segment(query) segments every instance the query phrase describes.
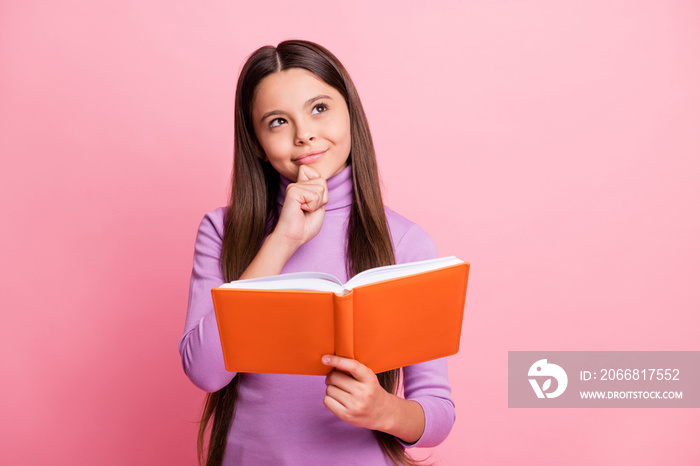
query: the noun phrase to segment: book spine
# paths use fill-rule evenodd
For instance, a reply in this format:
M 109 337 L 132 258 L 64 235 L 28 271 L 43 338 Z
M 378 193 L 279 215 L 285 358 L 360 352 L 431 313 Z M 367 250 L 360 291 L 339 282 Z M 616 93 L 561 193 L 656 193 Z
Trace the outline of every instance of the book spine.
M 335 295 L 334 304 L 335 355 L 354 359 L 354 348 L 353 309 L 353 293 L 351 290 L 350 293 L 343 295 Z

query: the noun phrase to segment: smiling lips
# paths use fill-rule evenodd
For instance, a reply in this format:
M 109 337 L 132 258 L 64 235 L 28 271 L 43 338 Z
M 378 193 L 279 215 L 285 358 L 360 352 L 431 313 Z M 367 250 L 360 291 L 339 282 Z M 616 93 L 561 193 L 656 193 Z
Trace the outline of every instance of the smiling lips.
M 307 164 L 312 163 L 318 160 L 325 154 L 328 149 L 320 150 L 307 152 L 303 154 L 295 159 L 293 159 L 293 162 L 299 165 L 303 165 Z

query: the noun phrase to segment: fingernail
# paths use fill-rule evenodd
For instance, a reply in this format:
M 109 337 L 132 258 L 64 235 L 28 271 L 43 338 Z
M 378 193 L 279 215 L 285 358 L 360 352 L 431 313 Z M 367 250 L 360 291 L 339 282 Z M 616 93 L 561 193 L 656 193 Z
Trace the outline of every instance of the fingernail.
M 330 362 L 330 356 L 323 356 L 322 359 L 322 363 L 328 365 Z

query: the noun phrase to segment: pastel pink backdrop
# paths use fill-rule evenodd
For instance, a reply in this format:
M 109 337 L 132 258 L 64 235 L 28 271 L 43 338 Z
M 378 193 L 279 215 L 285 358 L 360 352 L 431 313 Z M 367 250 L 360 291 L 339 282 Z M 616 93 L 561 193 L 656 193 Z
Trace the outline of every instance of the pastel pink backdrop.
M 226 203 L 231 163 L 234 87 L 241 62 L 258 46 L 294 37 L 316 40 L 334 51 L 350 70 L 363 99 L 375 139 L 387 203 L 422 226 L 433 236 L 442 255 L 455 255 L 473 262 L 461 351 L 449 361 L 458 417 L 450 438 L 431 453 L 442 464 L 698 464 L 698 411 L 693 409 L 520 410 L 507 408 L 507 351 L 512 350 L 699 350 L 700 136 L 700 7 L 696 1 L 367 2 L 197 2 L 72 0 L 0 2 L 0 181 L 2 216 L 2 299 L 0 455 L 1 464 L 195 464 L 195 431 L 203 394 L 184 377 L 176 347 L 183 328 L 195 232 L 202 214 Z

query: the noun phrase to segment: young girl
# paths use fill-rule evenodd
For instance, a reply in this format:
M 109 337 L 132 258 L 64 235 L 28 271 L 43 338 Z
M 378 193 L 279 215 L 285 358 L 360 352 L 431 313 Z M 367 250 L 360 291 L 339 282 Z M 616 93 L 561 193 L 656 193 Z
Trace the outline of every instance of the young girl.
M 363 465 L 414 464 L 403 449 L 410 446 L 431 447 L 445 440 L 456 418 L 444 358 L 403 368 L 403 397 L 396 396 L 402 376 L 399 370 L 376 374 L 358 361 L 325 354 L 321 361 L 330 367 L 328 377 L 226 372 L 210 290 L 228 281 L 300 271 L 329 272 L 344 281 L 366 268 L 438 257 L 431 238 L 417 225 L 383 206 L 373 145 L 368 125 L 357 91 L 341 63 L 327 49 L 310 42 L 295 40 L 261 48 L 250 56 L 239 76 L 235 104 L 234 167 L 230 205 L 208 213 L 201 222 L 196 241 L 185 330 L 179 346 L 184 370 L 193 383 L 208 393 L 198 439 L 200 458 L 206 456 L 206 465 Z M 211 430 L 206 455 L 203 450 L 206 431 Z

